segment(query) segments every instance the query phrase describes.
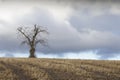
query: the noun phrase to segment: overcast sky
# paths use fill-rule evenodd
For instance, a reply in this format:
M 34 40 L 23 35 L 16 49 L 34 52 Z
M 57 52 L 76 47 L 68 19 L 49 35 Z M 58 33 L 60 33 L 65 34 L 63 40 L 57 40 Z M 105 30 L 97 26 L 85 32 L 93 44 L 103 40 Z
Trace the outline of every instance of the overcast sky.
M 1 0 L 3 1 L 0 1 L 0 51 L 1 57 L 27 57 L 29 56 L 28 52 L 29 48 L 25 45 L 20 45 L 21 40 L 19 36 L 17 34 L 17 27 L 24 26 L 31 26 L 31 27 L 35 24 L 47 27 L 47 28 L 49 32 L 48 41 L 49 47 L 44 47 L 40 45 L 37 47 L 37 51 L 36 55 L 39 57 L 59 58 L 63 58 L 94 59 L 107 59 L 120 60 L 120 3 L 118 0 L 117 2 L 109 0 L 104 1 L 92 0 L 61 0 L 51 0 L 51 2 L 48 0 L 43 0 L 39 1 L 37 0 L 33 1 L 33 0 L 28 1 L 28 0 L 23 1 L 13 0 L 9 1 L 5 0 Z

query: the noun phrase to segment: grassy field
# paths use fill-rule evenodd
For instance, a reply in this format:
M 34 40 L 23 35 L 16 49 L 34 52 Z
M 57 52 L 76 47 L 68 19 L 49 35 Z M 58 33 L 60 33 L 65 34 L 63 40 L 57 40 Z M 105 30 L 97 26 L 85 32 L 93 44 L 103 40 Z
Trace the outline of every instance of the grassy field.
M 0 80 L 120 80 L 120 61 L 107 61 L 89 60 L 74 60 L 68 59 L 70 60 L 60 59 L 28 59 L 10 58 L 0 58 Z

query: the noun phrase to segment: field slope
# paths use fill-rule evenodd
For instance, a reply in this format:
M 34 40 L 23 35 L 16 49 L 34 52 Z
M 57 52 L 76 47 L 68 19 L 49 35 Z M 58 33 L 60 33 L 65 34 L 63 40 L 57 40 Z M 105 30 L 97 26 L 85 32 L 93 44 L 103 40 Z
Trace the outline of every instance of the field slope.
M 20 58 L 22 59 L 16 58 L 0 58 L 0 80 L 120 80 L 120 61 L 108 61 L 90 60 L 76 60 L 54 59 L 26 59 Z

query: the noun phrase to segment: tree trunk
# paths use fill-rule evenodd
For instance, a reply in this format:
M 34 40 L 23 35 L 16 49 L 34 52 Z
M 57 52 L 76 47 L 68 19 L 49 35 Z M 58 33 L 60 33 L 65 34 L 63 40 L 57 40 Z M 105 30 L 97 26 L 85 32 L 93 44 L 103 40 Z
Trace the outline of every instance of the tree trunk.
M 35 53 L 35 48 L 31 48 L 30 50 L 30 54 L 29 58 L 36 58 Z

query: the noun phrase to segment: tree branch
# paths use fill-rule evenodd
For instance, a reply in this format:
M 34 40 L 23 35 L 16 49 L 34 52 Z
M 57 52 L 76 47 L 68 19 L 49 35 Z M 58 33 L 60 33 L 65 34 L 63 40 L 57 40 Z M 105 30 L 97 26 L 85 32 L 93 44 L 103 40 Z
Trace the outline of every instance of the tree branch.
M 21 27 L 17 29 L 20 33 L 22 33 L 24 37 L 28 39 L 30 45 L 31 45 L 31 41 L 29 37 L 22 31 L 24 29 Z

